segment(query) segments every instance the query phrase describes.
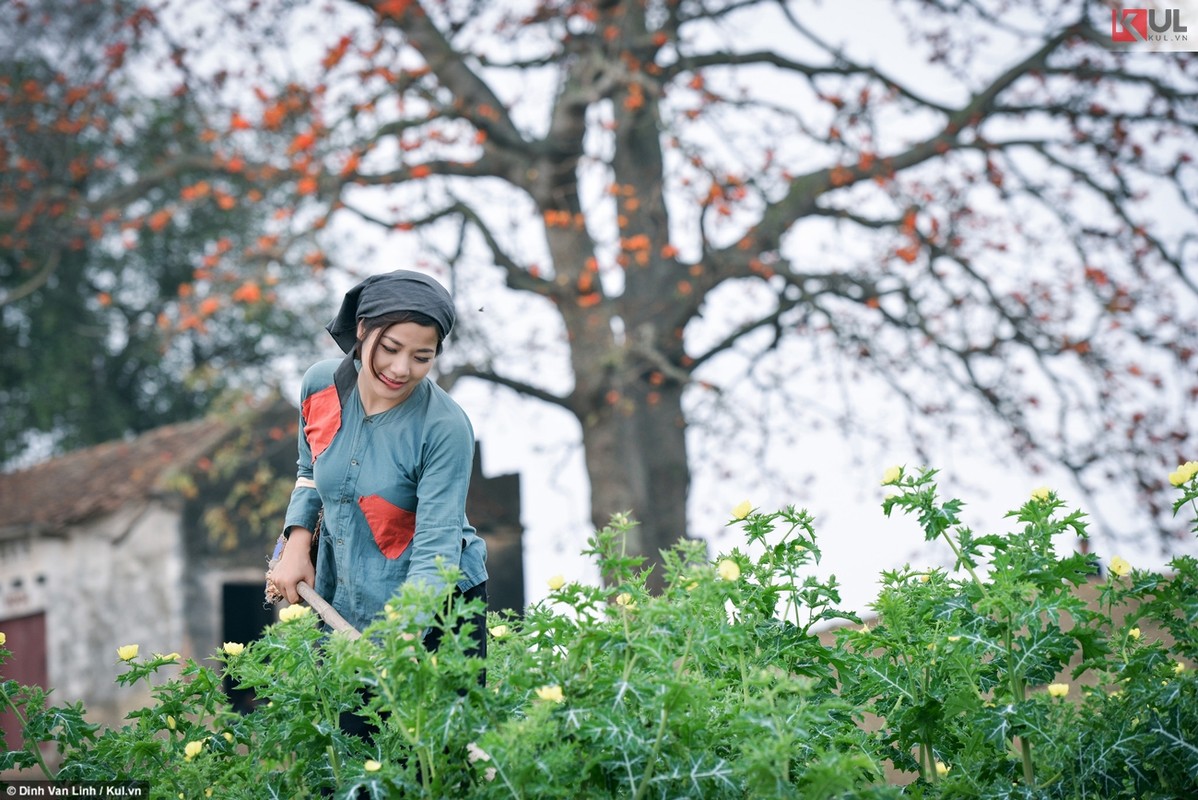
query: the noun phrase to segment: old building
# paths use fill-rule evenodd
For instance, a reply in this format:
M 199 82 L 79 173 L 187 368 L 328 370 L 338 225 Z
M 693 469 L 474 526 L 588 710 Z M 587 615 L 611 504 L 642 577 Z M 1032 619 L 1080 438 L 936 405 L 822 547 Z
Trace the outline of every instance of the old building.
M 93 721 L 112 725 L 148 700 L 148 690 L 116 686 L 118 646 L 137 643 L 143 654 L 176 652 L 201 661 L 225 641 L 250 641 L 274 618 L 275 609 L 263 605 L 263 575 L 294 480 L 297 415 L 290 403 L 275 401 L 155 430 L 130 440 L 109 443 L 64 455 L 22 471 L 0 475 L 0 627 L 14 656 L 0 667 L 2 677 L 53 688 L 52 703 L 83 702 Z M 491 609 L 523 609 L 524 597 L 518 475 L 483 477 L 477 451 L 467 514 L 488 542 Z M 11 718 L 3 718 L 6 731 L 13 725 Z

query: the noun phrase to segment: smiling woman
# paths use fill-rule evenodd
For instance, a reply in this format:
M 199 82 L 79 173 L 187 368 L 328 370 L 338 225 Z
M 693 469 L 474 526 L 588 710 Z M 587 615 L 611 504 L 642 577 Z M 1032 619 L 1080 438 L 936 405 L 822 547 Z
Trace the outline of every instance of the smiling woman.
M 302 386 L 297 480 L 284 522 L 286 545 L 270 575 L 276 593 L 298 603 L 297 583 L 307 581 L 349 623 L 360 630 L 376 619 L 402 584 L 417 581 L 439 588 L 444 584 L 440 565 L 458 568 L 457 592 L 469 599 L 486 599 L 486 545 L 466 519 L 465 506 L 474 450 L 474 433 L 467 415 L 446 392 L 427 377 L 454 323 L 453 299 L 439 283 L 424 274 L 402 270 L 370 277 L 346 293 L 339 312 L 326 328 L 347 355 L 315 364 L 305 374 Z M 484 619 L 476 620 L 476 656 L 485 656 Z M 440 635 L 434 626 L 425 643 L 434 648 Z

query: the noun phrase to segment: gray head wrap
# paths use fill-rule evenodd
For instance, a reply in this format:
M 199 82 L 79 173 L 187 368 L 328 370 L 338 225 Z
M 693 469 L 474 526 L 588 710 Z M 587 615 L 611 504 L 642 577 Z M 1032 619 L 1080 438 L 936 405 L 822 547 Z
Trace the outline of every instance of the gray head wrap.
M 415 311 L 426 315 L 435 321 L 442 339 L 448 336 L 454 324 L 455 314 L 453 301 L 447 290 L 434 279 L 421 273 L 407 270 L 399 270 L 369 277 L 347 292 L 338 315 L 325 327 L 344 352 L 351 353 L 356 342 L 358 320 L 400 311 Z

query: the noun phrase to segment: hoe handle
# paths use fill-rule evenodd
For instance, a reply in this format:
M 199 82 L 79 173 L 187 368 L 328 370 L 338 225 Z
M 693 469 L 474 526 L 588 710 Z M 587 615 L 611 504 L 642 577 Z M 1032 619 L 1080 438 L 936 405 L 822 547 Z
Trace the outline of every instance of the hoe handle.
M 334 631 L 339 632 L 352 639 L 357 639 L 361 636 L 360 632 L 347 621 L 322 597 L 305 581 L 300 581 L 297 585 L 297 591 L 303 600 L 307 602 Z

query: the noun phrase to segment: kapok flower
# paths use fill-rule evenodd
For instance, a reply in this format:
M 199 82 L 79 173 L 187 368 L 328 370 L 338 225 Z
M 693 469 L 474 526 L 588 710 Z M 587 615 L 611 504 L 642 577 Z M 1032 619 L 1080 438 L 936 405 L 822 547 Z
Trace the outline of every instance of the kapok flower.
M 491 756 L 484 750 L 479 747 L 473 742 L 468 742 L 467 747 L 468 763 L 473 764 L 479 761 L 488 762 L 491 760 Z
M 733 508 L 731 513 L 734 520 L 743 520 L 749 515 L 753 507 L 749 500 L 744 500 Z
M 290 605 L 280 610 L 278 616 L 280 622 L 289 622 L 303 617 L 310 613 L 310 607 L 299 605 Z
M 1198 462 L 1194 461 L 1189 461 L 1179 466 L 1177 470 L 1169 474 L 1169 480 L 1172 486 L 1178 487 L 1187 483 L 1198 474 Z
M 119 659 L 123 661 L 130 661 L 138 656 L 139 649 L 139 645 L 135 644 L 130 644 L 118 647 L 117 652 Z
M 1047 690 L 1048 694 L 1053 697 L 1063 697 L 1067 696 L 1070 690 L 1070 685 L 1067 683 L 1054 683 L 1048 685 Z
M 364 762 L 363 767 L 364 771 L 369 772 L 376 772 L 382 769 L 382 765 L 378 760 L 371 759 Z
M 565 584 L 565 578 L 561 575 L 555 575 L 547 581 L 548 586 L 551 591 L 556 591 L 562 588 Z
M 507 625 L 500 624 L 490 628 L 489 631 L 492 637 L 496 639 L 501 639 L 508 635 L 509 629 Z
M 883 472 L 881 483 L 882 486 L 895 484 L 901 479 L 903 472 L 903 467 L 896 465 L 888 468 Z
M 226 642 L 222 644 L 222 649 L 225 654 L 229 656 L 235 656 L 239 655 L 244 651 L 245 645 L 237 642 Z
M 560 685 L 549 685 L 540 687 L 535 690 L 537 697 L 543 700 L 559 703 L 564 702 L 564 695 Z
M 1131 570 L 1131 565 L 1124 558 L 1117 556 L 1111 558 L 1108 566 L 1111 573 L 1117 576 L 1122 577 L 1128 574 Z
M 943 777 L 950 773 L 951 767 L 943 762 L 937 760 L 935 763 L 935 769 L 938 776 Z
M 741 574 L 740 568 L 736 561 L 729 558 L 725 558 L 718 563 L 717 571 L 721 579 L 727 581 L 734 581 L 738 580 Z
M 185 760 L 189 762 L 194 758 L 201 753 L 204 747 L 204 742 L 200 740 L 194 740 L 189 742 L 185 745 L 184 752 Z
M 1032 499 L 1037 501 L 1044 502 L 1049 500 L 1051 495 L 1051 490 L 1047 487 L 1040 487 L 1032 491 L 1031 495 Z

